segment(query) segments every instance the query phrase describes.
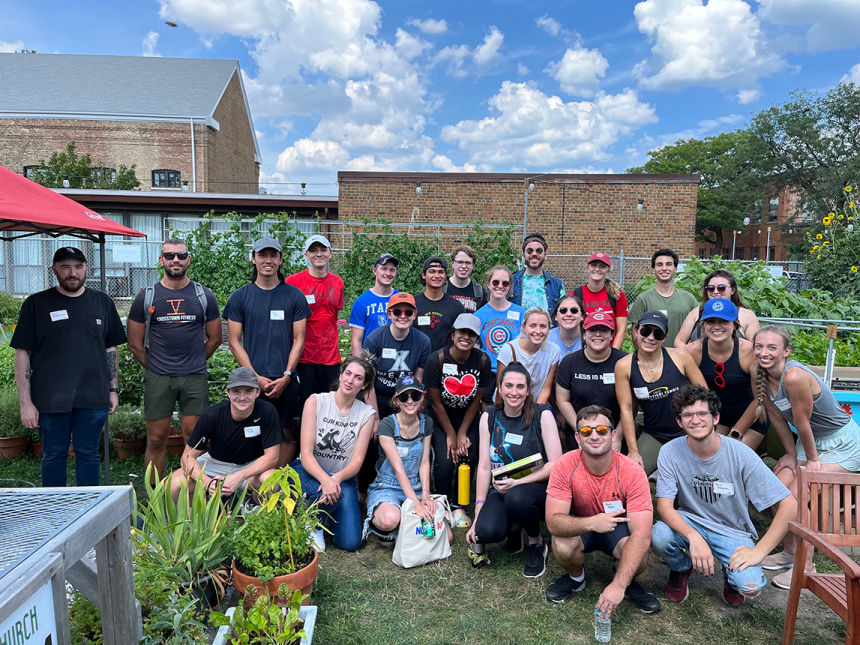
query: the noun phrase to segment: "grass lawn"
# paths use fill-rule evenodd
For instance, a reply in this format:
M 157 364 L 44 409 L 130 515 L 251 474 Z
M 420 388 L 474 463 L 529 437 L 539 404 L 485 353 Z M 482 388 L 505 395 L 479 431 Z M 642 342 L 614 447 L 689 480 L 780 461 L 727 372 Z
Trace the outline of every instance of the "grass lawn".
M 544 600 L 544 589 L 563 572 L 550 554 L 546 575 L 533 581 L 521 576 L 526 554 L 508 555 L 499 544 L 487 549 L 493 564 L 482 569 L 473 569 L 466 555 L 465 530 L 457 530 L 451 559 L 404 572 L 391 563 L 391 549 L 382 546 L 373 538 L 359 553 L 345 553 L 332 546 L 321 557 L 321 570 L 311 601 L 320 608 L 314 645 L 377 645 L 404 644 L 441 645 L 533 645 L 593 643 L 593 609 L 600 593 L 613 576 L 612 561 L 602 554 L 589 554 L 586 561 L 587 589 L 566 605 L 555 605 Z M 668 575 L 666 567 L 652 554 L 651 565 L 639 580 L 664 603 L 658 615 L 645 616 L 628 602 L 622 603 L 613 619 L 613 643 L 677 645 L 683 643 L 759 644 L 780 642 L 787 593 L 769 585 L 762 599 L 736 611 L 725 606 L 721 599 L 722 573 L 708 580 L 693 574 L 689 599 L 679 605 L 667 602 L 663 590 Z M 821 603 L 805 593 L 795 644 L 823 645 L 845 642 L 845 625 Z M 0 462 L 0 487 L 39 485 L 39 460 L 29 454 L 13 462 Z M 111 474 L 112 484 L 132 483 L 140 494 L 143 490 L 143 458 L 117 460 L 113 452 Z M 755 515 L 756 525 L 766 531 L 767 518 Z M 69 461 L 69 484 L 74 485 L 73 459 Z M 168 468 L 178 468 L 178 458 L 168 458 Z M 823 570 L 824 560 L 816 554 L 819 571 Z

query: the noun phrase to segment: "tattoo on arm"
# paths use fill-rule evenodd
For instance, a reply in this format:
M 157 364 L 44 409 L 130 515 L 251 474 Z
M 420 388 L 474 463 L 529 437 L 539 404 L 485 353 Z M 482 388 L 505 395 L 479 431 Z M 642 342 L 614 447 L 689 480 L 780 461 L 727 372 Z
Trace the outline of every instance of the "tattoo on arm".
M 31 379 L 31 363 L 28 355 L 28 357 L 25 366 L 25 379 L 28 381 L 32 380 Z
M 107 357 L 107 363 L 109 378 L 112 387 L 115 387 L 118 379 L 118 355 L 116 350 L 109 350 L 106 355 Z

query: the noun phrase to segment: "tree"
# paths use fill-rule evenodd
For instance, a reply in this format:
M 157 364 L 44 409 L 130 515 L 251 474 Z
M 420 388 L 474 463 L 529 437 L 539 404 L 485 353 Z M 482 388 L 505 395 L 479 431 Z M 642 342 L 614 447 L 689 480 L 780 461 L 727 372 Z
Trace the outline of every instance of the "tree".
M 698 140 L 694 138 L 683 140 L 648 153 L 649 160 L 642 166 L 627 169 L 626 173 L 643 174 L 697 174 L 701 176 L 698 192 L 696 226 L 695 231 L 700 240 L 711 242 L 720 254 L 722 247 L 722 230 L 741 227 L 747 204 L 758 196 L 760 184 L 748 162 L 749 133 L 745 130 L 737 130 Z
M 53 153 L 47 163 L 43 160 L 39 160 L 39 167 L 29 176 L 33 181 L 49 188 L 59 188 L 63 187 L 64 178 L 68 178 L 70 188 L 129 190 L 140 187 L 140 182 L 136 177 L 134 163 L 129 168 L 121 164 L 115 175 L 111 172 L 106 172 L 101 168 L 105 165 L 100 162 L 94 168 L 89 154 L 77 155 L 75 140 L 67 144 L 65 151 Z

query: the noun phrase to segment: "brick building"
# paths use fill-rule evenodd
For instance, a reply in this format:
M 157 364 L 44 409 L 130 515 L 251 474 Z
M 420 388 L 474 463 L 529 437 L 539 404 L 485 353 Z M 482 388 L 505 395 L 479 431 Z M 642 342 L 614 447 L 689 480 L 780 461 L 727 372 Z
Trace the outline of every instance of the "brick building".
M 258 193 L 260 153 L 238 61 L 150 57 L 0 53 L 0 165 L 26 175 L 74 139 L 79 154 L 87 153 L 107 174 L 121 165 L 134 165 L 143 190 L 181 191 L 186 181 L 190 192 Z
M 486 224 L 501 224 L 507 220 L 522 227 L 525 217 L 525 196 L 529 178 L 533 178 L 535 186 L 528 196 L 527 231 L 540 231 L 548 240 L 550 257 L 546 266 L 550 272 L 562 276 L 566 283 L 584 279 L 584 260 L 564 257 L 591 253 L 600 250 L 610 254 L 649 258 L 653 251 L 666 246 L 673 248 L 684 258 L 693 255 L 698 175 L 550 175 L 462 173 L 339 172 L 339 218 L 387 218 L 397 222 L 455 223 L 480 219 Z M 421 193 L 415 191 L 420 181 Z

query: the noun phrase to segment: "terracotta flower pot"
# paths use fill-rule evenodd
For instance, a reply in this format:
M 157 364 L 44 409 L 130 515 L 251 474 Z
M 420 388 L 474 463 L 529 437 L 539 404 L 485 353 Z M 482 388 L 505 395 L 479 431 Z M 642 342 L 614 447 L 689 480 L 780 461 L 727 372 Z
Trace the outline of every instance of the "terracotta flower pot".
M 121 459 L 125 459 L 135 455 L 142 455 L 145 451 L 146 440 L 142 438 L 143 439 L 128 440 L 114 439 L 113 441 L 118 453 L 118 457 Z
M 314 556 L 310 564 L 294 573 L 275 577 L 265 585 L 271 597 L 276 597 L 281 584 L 287 584 L 292 592 L 299 588 L 302 593 L 309 596 L 304 600 L 303 605 L 310 605 L 310 595 L 319 570 L 318 555 L 314 549 Z M 232 565 L 233 585 L 240 594 L 244 595 L 246 588 L 252 584 L 257 587 L 258 595 L 264 595 L 264 586 L 259 578 L 246 575 L 237 569 L 235 558 Z
M 167 450 L 170 455 L 175 456 L 181 456 L 184 450 L 186 443 L 184 438 L 181 434 L 177 435 L 172 434 L 168 436 L 167 443 Z
M 25 437 L 9 437 L 7 438 L 0 438 L 0 457 L 7 460 L 11 460 L 21 456 L 26 452 L 30 441 Z

